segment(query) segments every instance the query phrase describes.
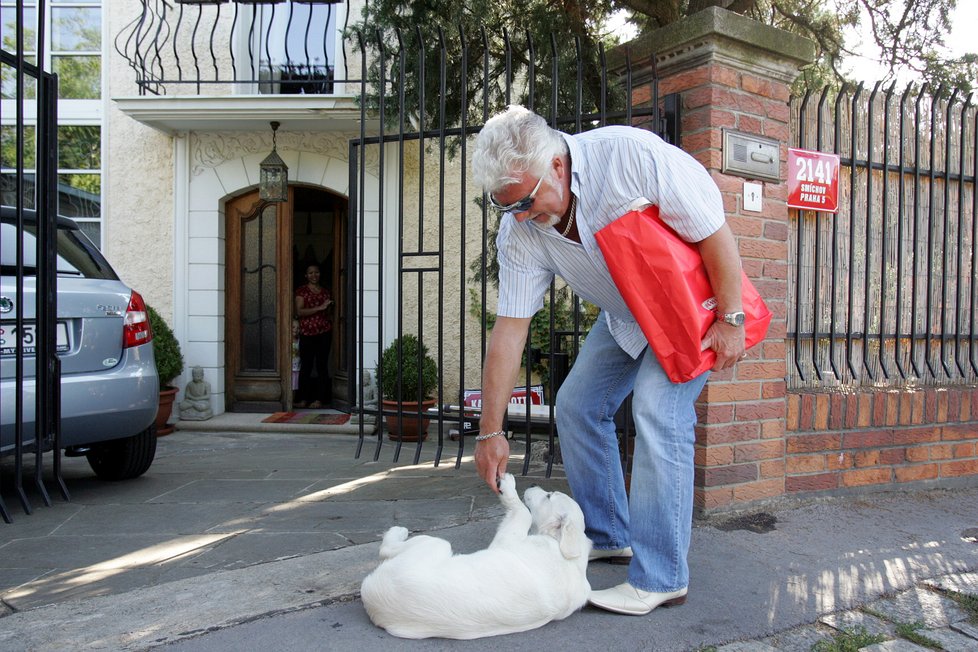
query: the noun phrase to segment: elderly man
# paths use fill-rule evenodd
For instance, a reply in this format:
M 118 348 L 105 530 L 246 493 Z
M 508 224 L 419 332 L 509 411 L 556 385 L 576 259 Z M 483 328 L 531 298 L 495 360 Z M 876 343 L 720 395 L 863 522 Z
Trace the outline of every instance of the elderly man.
M 520 106 L 512 106 L 489 120 L 478 137 L 473 154 L 473 172 L 495 209 L 502 214 L 497 243 L 500 272 L 498 312 L 484 363 L 482 417 L 475 453 L 477 471 L 493 490 L 508 465 L 509 445 L 503 430 L 506 407 L 517 376 L 531 318 L 540 307 L 553 276 L 558 274 L 582 297 L 602 309 L 556 399 L 556 414 L 562 454 L 570 487 L 586 516 L 588 535 L 596 545 L 591 557 L 630 563 L 626 583 L 591 594 L 590 603 L 613 612 L 636 615 L 685 602 L 689 577 L 687 559 L 692 522 L 695 403 L 710 372 L 685 383 L 670 382 L 612 280 L 594 235 L 641 199 L 658 205 L 662 219 L 687 241 L 697 243 L 718 302 L 717 320 L 709 329 L 701 346 L 716 351 L 715 371 L 731 367 L 742 357 L 745 345 L 741 299 L 741 263 L 737 246 L 725 219 L 719 190 L 705 169 L 690 156 L 647 131 L 623 126 L 606 127 L 571 136 L 551 129 L 543 118 Z M 629 496 L 625 489 L 613 417 L 631 391 L 636 437 Z

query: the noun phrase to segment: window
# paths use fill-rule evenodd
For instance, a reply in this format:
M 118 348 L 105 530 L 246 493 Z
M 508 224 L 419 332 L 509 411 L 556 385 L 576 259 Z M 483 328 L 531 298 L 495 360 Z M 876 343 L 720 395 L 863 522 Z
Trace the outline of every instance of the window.
M 339 12 L 338 5 L 291 2 L 287 4 L 260 5 L 256 7 L 256 23 L 262 27 L 257 30 L 253 50 L 258 55 L 259 79 L 279 82 L 260 85 L 260 92 L 276 94 L 332 94 Z
M 4 0 L 0 5 L 0 37 L 4 50 L 13 53 L 17 52 L 17 8 L 15 2 Z M 37 61 L 36 54 L 37 50 L 36 39 L 36 5 L 32 0 L 24 0 L 23 21 L 24 56 L 27 62 L 36 65 Z M 16 77 L 15 68 L 0 63 L 0 99 L 14 99 L 16 95 Z M 25 86 L 24 93 L 26 99 L 36 98 L 36 84 L 33 79 L 24 77 Z
M 101 245 L 102 168 L 101 142 L 102 48 L 102 2 L 98 0 L 51 0 L 45 13 L 47 21 L 44 68 L 58 74 L 59 115 L 58 144 L 58 212 L 78 222 L 83 232 L 97 245 Z M 13 67 L 3 65 L 0 95 L 3 102 L 0 130 L 0 199 L 5 206 L 16 202 L 16 77 Z M 24 205 L 34 209 L 35 129 L 29 123 L 24 130 Z M 24 0 L 24 45 L 26 58 L 33 63 L 37 61 L 37 0 Z M 3 48 L 12 52 L 16 51 L 16 1 L 0 0 Z M 29 101 L 37 96 L 34 80 L 25 80 L 24 98 Z
M 101 9 L 98 2 L 72 2 L 64 0 L 51 2 L 51 70 L 59 75 L 59 99 L 99 99 L 101 95 Z

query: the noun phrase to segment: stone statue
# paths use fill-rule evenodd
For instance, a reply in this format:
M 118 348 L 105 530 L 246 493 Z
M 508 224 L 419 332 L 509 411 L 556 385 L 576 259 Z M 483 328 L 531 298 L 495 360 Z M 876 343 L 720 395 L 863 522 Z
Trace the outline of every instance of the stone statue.
M 207 420 L 213 416 L 213 412 L 210 399 L 211 395 L 211 389 L 209 384 L 204 378 L 204 372 L 202 366 L 193 366 L 192 371 L 192 379 L 186 386 L 183 399 L 179 405 L 181 419 L 194 421 L 199 420 Z
M 377 412 L 379 405 L 379 393 L 377 385 L 370 370 L 364 370 L 362 374 L 363 400 L 363 423 L 366 425 L 375 425 L 377 420 Z M 360 423 L 360 406 L 355 406 L 352 411 L 350 424 L 356 424 Z

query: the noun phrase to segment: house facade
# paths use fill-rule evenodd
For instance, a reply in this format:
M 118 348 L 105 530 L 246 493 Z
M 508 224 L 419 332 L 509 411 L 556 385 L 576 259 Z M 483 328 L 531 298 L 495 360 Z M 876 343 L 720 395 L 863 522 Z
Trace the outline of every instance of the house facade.
M 356 87 L 332 79 L 347 79 L 349 62 L 340 35 L 356 3 L 180 3 L 168 8 L 134 0 L 125 0 L 104 15 L 107 44 L 104 101 L 105 190 L 102 217 L 104 250 L 126 279 L 170 320 L 189 366 L 201 365 L 212 387 L 215 414 L 228 410 L 288 410 L 292 401 L 292 296 L 308 264 L 318 264 L 339 305 L 349 306 L 338 285 L 345 262 L 350 187 L 349 140 L 361 131 Z M 276 121 L 275 148 L 288 167 L 289 190 L 286 202 L 263 203 L 258 193 L 260 164 L 273 148 L 271 121 Z M 338 353 L 347 350 L 347 334 L 337 327 L 332 356 L 334 395 L 346 397 L 347 361 Z M 341 309 L 333 321 L 338 325 L 346 316 Z M 373 178 L 372 197 L 382 192 Z M 208 71 L 199 71 L 205 57 Z
M 978 477 L 978 347 L 975 343 L 975 108 L 957 93 L 943 98 L 916 92 L 911 101 L 853 88 L 829 97 L 790 99 L 790 85 L 812 52 L 808 42 L 714 7 L 638 40 L 603 73 L 626 80 L 627 101 L 599 115 L 585 115 L 572 92 L 576 70 L 542 47 L 523 52 L 529 65 L 517 72 L 485 65 L 471 85 L 464 42 L 449 66 L 433 44 L 431 59 L 387 51 L 370 60 L 340 34 L 360 10 L 361 2 L 212 0 L 88 2 L 51 0 L 46 68 L 65 72 L 59 107 L 61 211 L 78 219 L 124 278 L 171 322 L 188 364 L 205 368 L 215 412 L 289 409 L 292 397 L 292 294 L 306 265 L 319 264 L 338 302 L 331 371 L 340 407 L 356 402 L 356 377 L 378 361 L 382 348 L 401 333 L 420 333 L 440 364 L 439 403 L 457 403 L 463 389 L 478 387 L 493 290 L 484 273 L 491 245 L 492 220 L 466 173 L 466 146 L 490 108 L 487 89 L 502 78 L 514 101 L 528 102 L 570 133 L 615 120 L 661 131 L 670 95 L 683 147 L 709 170 L 719 188 L 748 273 L 775 315 L 767 338 L 736 369 L 714 374 L 698 402 L 696 505 L 705 512 L 794 494 L 851 492 L 884 487 L 971 486 Z M 833 151 L 842 157 L 841 210 L 836 215 L 787 207 L 788 146 Z M 737 171 L 727 132 L 775 143 L 779 155 L 766 178 Z M 573 319 L 552 294 L 543 317 L 555 316 L 539 349 L 562 354 L 577 343 Z M 259 195 L 261 161 L 274 149 L 288 165 L 288 200 L 265 203 Z M 438 123 L 448 101 L 462 106 L 448 126 Z M 392 91 L 385 99 L 367 90 L 377 77 Z M 3 106 L 3 139 L 10 141 L 10 111 Z M 6 40 L 10 1 L 1 0 Z M 749 185 L 761 203 L 745 203 Z M 936 142 L 943 154 L 920 155 Z

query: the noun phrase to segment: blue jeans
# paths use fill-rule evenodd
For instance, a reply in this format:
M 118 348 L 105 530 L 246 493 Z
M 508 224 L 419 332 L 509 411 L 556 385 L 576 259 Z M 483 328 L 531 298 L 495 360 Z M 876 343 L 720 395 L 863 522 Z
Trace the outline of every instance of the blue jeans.
M 649 347 L 636 361 L 620 348 L 611 335 L 602 312 L 587 337 L 579 355 L 558 393 L 556 410 L 561 452 L 570 487 L 585 515 L 588 535 L 598 549 L 616 549 L 631 545 L 634 555 L 627 574 L 630 585 L 645 591 L 668 592 L 687 587 L 689 577 L 687 559 L 692 523 L 695 420 L 694 404 L 709 376 L 708 372 L 685 384 L 671 383 Z M 629 496 L 626 492 L 613 416 L 633 389 L 632 411 L 636 435 Z

